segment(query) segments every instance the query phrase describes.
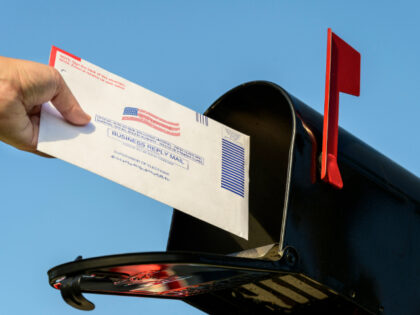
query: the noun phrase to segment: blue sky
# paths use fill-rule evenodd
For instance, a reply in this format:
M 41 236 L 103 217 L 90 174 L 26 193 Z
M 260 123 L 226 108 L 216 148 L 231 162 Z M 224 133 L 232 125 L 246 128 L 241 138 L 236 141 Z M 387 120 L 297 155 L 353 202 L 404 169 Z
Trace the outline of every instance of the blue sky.
M 415 1 L 189 1 L 14 1 L 3 2 L 0 12 L 0 55 L 47 63 L 51 45 L 55 45 L 93 63 L 199 112 L 203 112 L 223 93 L 241 83 L 259 79 L 273 81 L 318 111 L 323 112 L 327 28 L 329 27 L 362 54 L 361 94 L 359 98 L 346 95 L 340 96 L 340 125 L 418 176 L 420 172 L 420 126 L 418 122 L 420 113 L 420 22 L 418 18 L 419 6 Z M 85 257 L 132 252 L 165 250 L 171 216 L 171 208 L 57 159 L 46 159 L 22 152 L 0 143 L 0 267 L 2 275 L 0 314 L 83 314 L 64 304 L 59 293 L 48 285 L 46 270 L 56 265 L 73 260 L 78 254 Z M 88 296 L 97 305 L 92 314 L 201 314 L 197 310 L 183 303 L 175 301 L 105 296 Z

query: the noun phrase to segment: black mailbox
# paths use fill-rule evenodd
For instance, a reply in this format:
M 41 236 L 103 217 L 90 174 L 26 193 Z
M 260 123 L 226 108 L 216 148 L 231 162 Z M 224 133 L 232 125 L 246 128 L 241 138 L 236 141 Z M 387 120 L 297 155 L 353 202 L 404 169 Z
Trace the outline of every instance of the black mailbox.
M 420 180 L 344 130 L 339 129 L 338 160 L 344 185 L 343 189 L 338 189 L 320 180 L 320 163 L 323 122 L 322 116 L 275 84 L 263 81 L 255 81 L 238 86 L 221 97 L 207 110 L 206 115 L 250 136 L 251 144 L 249 202 L 249 239 L 245 240 L 174 209 L 167 253 L 119 255 L 80 260 L 53 268 L 49 272 L 50 284 L 61 290 L 64 298 L 73 306 L 83 309 L 92 309 L 92 305 L 81 297 L 82 292 L 177 298 L 211 314 L 258 314 L 274 312 L 292 314 L 419 314 L 418 266 L 420 261 Z
M 294 264 L 294 269 L 299 275 L 293 286 L 283 283 L 283 288 L 296 288 L 295 293 L 302 289 L 296 284 L 300 281 L 320 290 L 316 283 L 321 284 L 324 288 L 319 296 L 323 302 L 341 296 L 373 313 L 396 314 L 420 314 L 420 306 L 417 301 L 420 291 L 417 287 L 420 256 L 420 183 L 419 179 L 344 130 L 340 128 L 338 146 L 338 160 L 344 184 L 343 190 L 336 189 L 320 180 L 319 176 L 323 121 L 323 117 L 273 83 L 257 81 L 244 84 L 230 91 L 216 101 L 206 112 L 208 116 L 251 136 L 250 195 L 249 241 L 244 240 L 177 211 L 174 212 L 167 250 L 184 250 L 223 254 L 245 251 L 247 257 L 262 258 L 255 248 L 276 243 L 280 257 L 286 253 Z M 301 310 L 305 304 L 298 301 L 314 302 L 310 294 L 303 295 L 307 300 L 294 299 L 286 293 L 291 291 L 272 288 L 263 285 L 260 291 L 278 295 L 283 308 Z M 215 292 L 212 297 L 219 302 L 234 300 L 228 293 L 220 294 L 220 300 Z M 258 301 L 250 292 L 245 292 L 240 299 Z M 191 304 L 200 307 L 203 299 L 191 297 Z M 345 302 L 334 302 L 337 306 Z

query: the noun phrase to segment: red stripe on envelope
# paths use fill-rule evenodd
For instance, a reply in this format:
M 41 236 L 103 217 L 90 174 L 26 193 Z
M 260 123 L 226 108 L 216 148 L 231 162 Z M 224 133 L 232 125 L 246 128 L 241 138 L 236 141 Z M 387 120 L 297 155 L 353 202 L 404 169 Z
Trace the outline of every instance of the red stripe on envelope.
M 138 109 L 139 115 L 139 117 L 141 113 L 144 114 L 146 114 L 166 124 L 167 124 L 179 127 L 179 123 L 176 123 L 168 121 L 151 113 L 147 111 L 142 109 Z
M 49 64 L 50 66 L 54 67 L 55 65 L 55 63 L 57 51 L 62 53 L 80 62 L 81 60 L 81 58 L 76 56 L 61 49 L 55 46 L 52 46 L 50 55 Z
M 127 120 L 140 122 L 145 124 L 159 131 L 169 135 L 176 136 L 180 136 L 180 131 L 178 127 L 177 129 L 172 131 L 167 127 L 161 127 L 157 124 L 153 123 L 150 118 L 148 119 L 147 120 L 144 116 L 136 117 L 130 116 L 126 116 L 121 119 L 123 120 Z

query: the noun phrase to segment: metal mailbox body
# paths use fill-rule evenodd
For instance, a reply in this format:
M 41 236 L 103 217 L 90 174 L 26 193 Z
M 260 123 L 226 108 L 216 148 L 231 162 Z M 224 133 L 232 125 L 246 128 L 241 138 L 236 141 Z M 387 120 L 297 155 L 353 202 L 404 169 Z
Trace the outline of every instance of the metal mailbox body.
M 175 210 L 168 245 L 168 251 L 179 250 L 224 254 L 238 252 L 270 244 L 279 244 L 280 253 L 291 249 L 295 258 L 294 271 L 317 282 L 342 298 L 341 305 L 349 301 L 364 311 L 377 314 L 420 314 L 419 296 L 420 228 L 420 179 L 410 173 L 347 132 L 340 127 L 338 145 L 338 160 L 344 184 L 343 190 L 337 189 L 319 180 L 319 158 L 321 153 L 323 117 L 275 84 L 263 81 L 255 81 L 238 86 L 221 97 L 207 110 L 206 115 L 251 136 L 250 195 L 250 237 L 245 240 Z M 205 311 L 216 313 L 236 303 L 231 291 L 225 291 L 188 298 L 187 302 Z M 331 299 L 332 303 L 338 304 L 337 299 Z

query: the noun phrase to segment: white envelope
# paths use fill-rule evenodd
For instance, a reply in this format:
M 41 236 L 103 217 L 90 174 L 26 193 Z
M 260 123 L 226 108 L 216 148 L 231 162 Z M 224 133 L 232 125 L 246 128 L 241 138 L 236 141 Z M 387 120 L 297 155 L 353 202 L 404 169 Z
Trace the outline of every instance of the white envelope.
M 87 126 L 77 127 L 65 122 L 56 109 L 50 104 L 43 104 L 41 116 L 38 150 L 93 172 L 186 213 L 246 239 L 248 234 L 249 137 L 224 125 L 187 108 L 62 50 L 53 46 L 50 58 L 50 64 L 59 70 L 66 82 L 85 111 L 92 116 L 92 121 Z

